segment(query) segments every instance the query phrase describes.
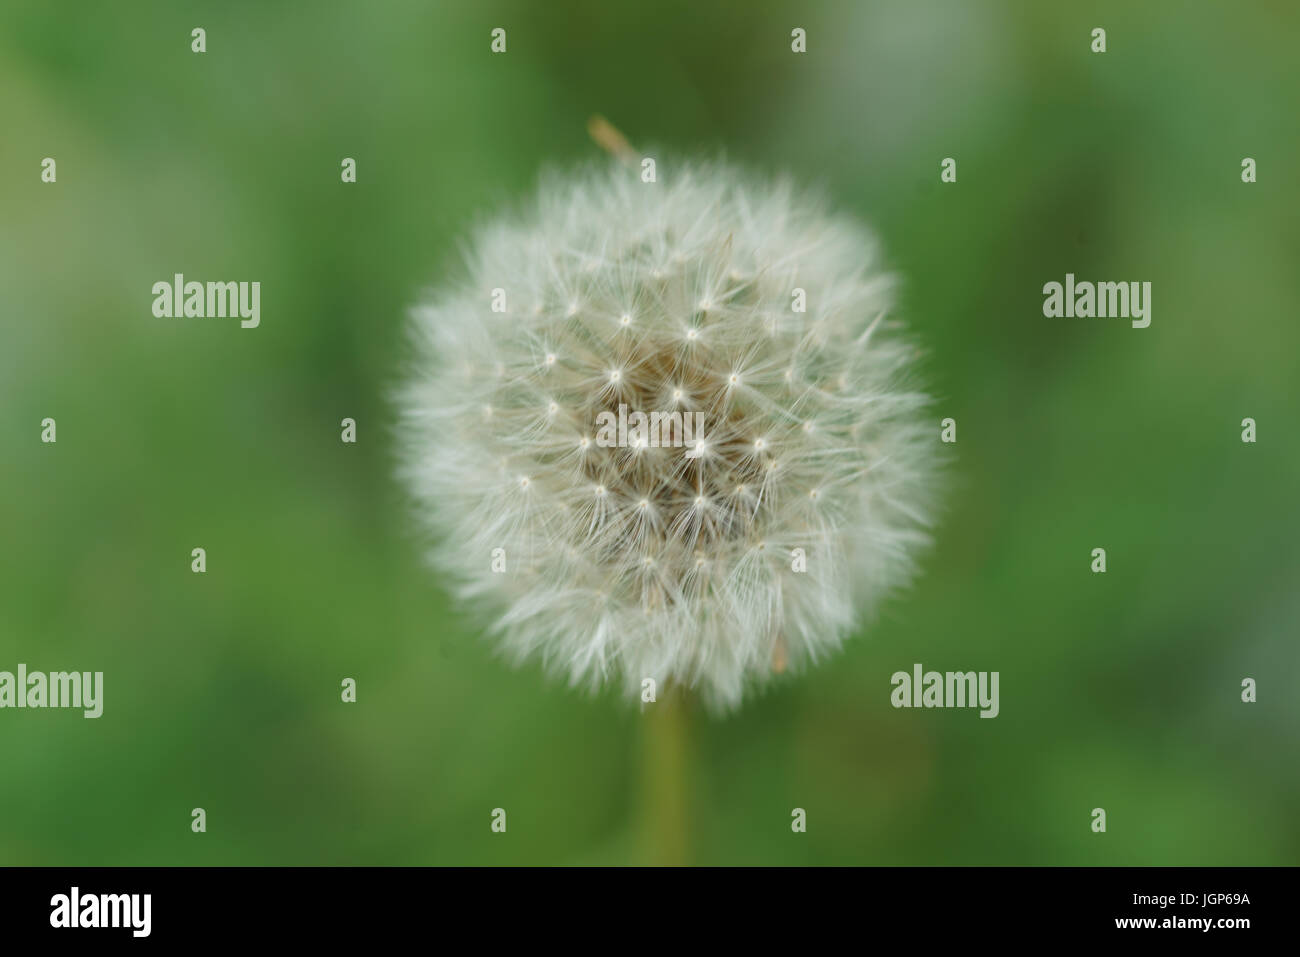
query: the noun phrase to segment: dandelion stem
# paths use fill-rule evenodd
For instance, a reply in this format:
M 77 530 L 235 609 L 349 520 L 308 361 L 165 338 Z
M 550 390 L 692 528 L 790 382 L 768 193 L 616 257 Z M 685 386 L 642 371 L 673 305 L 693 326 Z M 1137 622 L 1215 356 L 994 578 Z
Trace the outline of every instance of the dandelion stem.
M 644 723 L 645 782 L 644 786 L 647 856 L 649 863 L 660 866 L 678 866 L 686 864 L 688 859 L 688 776 L 689 702 L 684 693 L 674 691 L 665 694 L 659 702 L 647 706 Z
M 602 116 L 594 114 L 588 121 L 587 130 L 594 142 L 613 156 L 628 166 L 635 166 L 638 158 L 625 136 Z

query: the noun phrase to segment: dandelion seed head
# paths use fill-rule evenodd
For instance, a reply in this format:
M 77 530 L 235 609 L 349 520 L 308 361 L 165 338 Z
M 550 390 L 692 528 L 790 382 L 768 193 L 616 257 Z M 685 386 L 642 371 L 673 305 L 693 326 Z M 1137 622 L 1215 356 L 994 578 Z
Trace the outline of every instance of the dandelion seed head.
M 709 705 L 726 710 L 772 679 L 777 657 L 791 674 L 834 651 L 891 592 L 910 581 L 932 517 L 937 435 L 914 382 L 915 346 L 893 313 L 892 283 L 870 232 L 784 182 L 756 180 L 725 165 L 680 166 L 651 185 L 619 166 L 552 175 L 523 210 L 488 223 L 473 240 L 463 278 L 434 293 L 410 315 L 415 360 L 397 396 L 402 475 L 431 538 L 434 563 L 462 597 L 484 611 L 499 647 L 513 660 L 539 660 L 578 686 L 616 685 L 635 701 L 644 678 L 698 688 Z M 631 410 L 673 412 L 703 427 L 685 447 L 652 441 L 609 447 L 591 438 L 602 413 L 616 413 L 621 403 Z M 518 314 L 495 313 L 481 291 L 498 287 L 537 308 Z M 491 558 L 498 547 L 507 555 L 507 573 L 495 572 Z M 794 288 L 806 291 L 807 312 L 792 310 Z M 798 548 L 807 567 L 795 570 L 789 556 Z

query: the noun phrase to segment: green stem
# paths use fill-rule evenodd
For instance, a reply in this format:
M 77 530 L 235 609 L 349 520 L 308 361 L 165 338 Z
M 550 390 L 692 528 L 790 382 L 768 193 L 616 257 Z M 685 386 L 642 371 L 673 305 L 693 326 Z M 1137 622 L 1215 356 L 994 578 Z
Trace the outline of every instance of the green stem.
M 679 866 L 687 863 L 689 842 L 688 795 L 689 702 L 684 694 L 669 691 L 656 703 L 645 705 L 644 726 L 645 782 L 646 856 L 650 864 L 658 866 Z

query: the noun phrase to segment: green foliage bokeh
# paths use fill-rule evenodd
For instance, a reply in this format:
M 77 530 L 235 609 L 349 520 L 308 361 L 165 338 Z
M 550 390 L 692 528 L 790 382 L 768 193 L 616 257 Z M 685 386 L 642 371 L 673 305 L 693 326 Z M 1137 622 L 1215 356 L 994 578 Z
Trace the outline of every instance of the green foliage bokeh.
M 500 663 L 428 569 L 394 470 L 388 391 L 403 363 L 403 313 L 420 292 L 455 268 L 458 242 L 477 219 L 529 193 L 541 168 L 592 159 L 585 121 L 599 112 L 656 155 L 664 179 L 676 158 L 722 153 L 756 169 L 787 170 L 875 226 L 905 283 L 902 310 L 926 343 L 937 414 L 959 422 L 947 509 L 918 583 L 829 663 L 777 686 L 725 721 L 691 713 L 684 775 L 687 860 L 697 863 L 1059 864 L 1294 864 L 1300 861 L 1300 666 L 1298 194 L 1300 96 L 1292 48 L 1300 11 L 1272 4 L 936 2 L 694 3 L 151 3 L 69 6 L 20 0 L 0 8 L 0 669 L 103 670 L 105 715 L 0 710 L 0 864 L 626 863 L 656 860 L 642 714 L 607 694 L 592 698 Z M 262 282 L 262 326 L 154 319 L 150 286 L 173 275 Z M 912 667 L 1001 672 L 1001 716 L 890 708 L 889 675 Z M 1153 282 L 1153 325 L 1043 318 L 1041 286 L 1064 277 Z M 489 30 L 507 28 L 508 53 L 489 54 Z M 343 416 L 359 422 L 358 445 L 338 441 Z M 58 419 L 58 444 L 38 442 L 43 417 Z M 508 809 L 508 834 L 489 832 L 492 807 Z M 808 54 L 790 53 L 791 27 L 808 30 Z M 339 702 L 342 677 L 358 679 L 358 703 Z M 339 183 L 343 156 L 357 158 L 358 183 Z M 808 834 L 790 833 L 791 808 L 808 810 Z M 1108 573 L 1087 571 L 1095 546 L 1108 549 Z M 1240 703 L 1244 676 L 1259 681 L 1259 703 Z M 207 810 L 208 833 L 190 833 L 190 808 Z M 957 159 L 958 183 L 940 184 L 939 162 Z M 1244 156 L 1259 161 L 1259 183 L 1240 182 Z M 1260 423 L 1256 445 L 1239 441 L 1244 416 Z M 39 182 L 44 156 L 58 160 L 57 184 Z M 194 546 L 207 548 L 207 574 L 189 572 Z M 1107 809 L 1107 834 L 1090 832 L 1092 807 Z M 1108 30 L 1106 54 L 1088 50 L 1094 26 Z M 207 29 L 207 53 L 189 51 L 194 26 Z

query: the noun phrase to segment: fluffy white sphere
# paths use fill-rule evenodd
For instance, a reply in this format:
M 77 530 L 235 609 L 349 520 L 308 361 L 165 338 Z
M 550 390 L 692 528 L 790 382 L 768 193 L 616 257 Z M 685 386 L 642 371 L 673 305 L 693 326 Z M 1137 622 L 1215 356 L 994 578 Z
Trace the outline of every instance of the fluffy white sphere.
M 398 398 L 404 478 L 437 541 L 432 558 L 464 597 L 493 612 L 493 630 L 512 659 L 537 659 L 575 684 L 617 682 L 638 699 L 644 678 L 698 687 L 712 705 L 726 709 L 784 667 L 798 668 L 833 651 L 884 594 L 909 580 L 927 525 L 938 425 L 920 417 L 927 398 L 909 382 L 916 351 L 889 317 L 893 283 L 868 232 L 782 182 L 756 182 L 727 165 L 662 167 L 663 182 L 643 183 L 637 172 L 614 166 L 549 178 L 525 211 L 482 227 L 471 247 L 466 278 L 411 312 L 417 355 Z M 668 422 L 675 411 L 704 427 L 687 447 L 669 426 L 658 448 L 634 428 L 624 445 L 610 446 L 606 425 L 620 407 Z

